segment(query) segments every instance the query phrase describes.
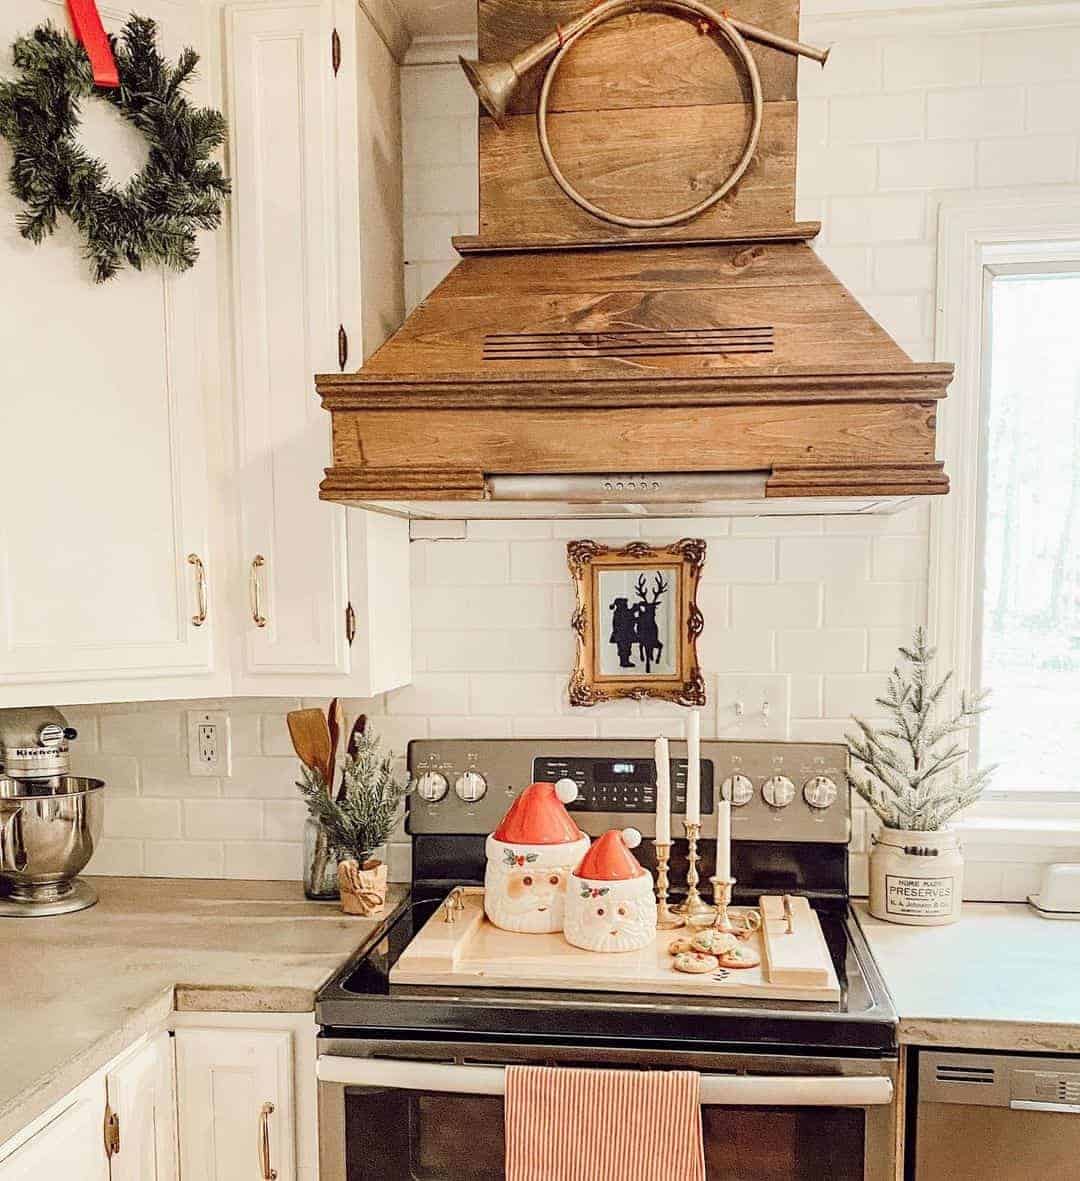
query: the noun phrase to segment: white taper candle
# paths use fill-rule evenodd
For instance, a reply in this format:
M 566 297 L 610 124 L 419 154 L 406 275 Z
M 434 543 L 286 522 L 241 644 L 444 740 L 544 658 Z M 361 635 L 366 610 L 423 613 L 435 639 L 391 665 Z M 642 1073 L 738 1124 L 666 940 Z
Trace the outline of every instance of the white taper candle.
M 688 758 L 686 810 L 685 814 L 687 823 L 700 823 L 700 713 L 696 710 L 690 710 L 687 721 L 687 742 Z
M 655 742 L 656 782 L 656 834 L 655 839 L 657 843 L 671 843 L 670 809 L 671 805 L 668 740 L 664 737 L 658 737 Z
M 716 860 L 716 876 L 723 879 L 731 879 L 731 803 L 727 800 L 718 801 Z

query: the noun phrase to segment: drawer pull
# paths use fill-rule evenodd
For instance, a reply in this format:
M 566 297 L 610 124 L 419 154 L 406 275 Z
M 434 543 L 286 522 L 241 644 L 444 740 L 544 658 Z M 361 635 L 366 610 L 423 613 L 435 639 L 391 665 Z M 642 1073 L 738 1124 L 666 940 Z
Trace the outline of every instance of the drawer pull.
M 208 617 L 208 606 L 206 568 L 201 558 L 196 553 L 190 553 L 187 558 L 187 562 L 195 568 L 197 611 L 191 620 L 193 626 L 200 627 L 204 625 Z
M 269 1117 L 275 1110 L 274 1104 L 268 1101 L 263 1104 L 260 1111 L 259 1164 L 263 1181 L 276 1181 L 277 1171 L 271 1167 L 271 1157 L 269 1123 Z
M 260 582 L 259 571 L 266 566 L 266 560 L 263 555 L 257 554 L 251 563 L 250 578 L 250 590 L 252 617 L 255 626 L 259 628 L 265 628 L 268 621 L 261 608 Z

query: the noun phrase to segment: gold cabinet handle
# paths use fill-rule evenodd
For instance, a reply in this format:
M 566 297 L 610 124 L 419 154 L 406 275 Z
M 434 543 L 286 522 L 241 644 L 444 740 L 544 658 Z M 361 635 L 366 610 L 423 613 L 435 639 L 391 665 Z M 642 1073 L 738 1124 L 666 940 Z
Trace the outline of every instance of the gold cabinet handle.
M 259 1145 L 259 1164 L 263 1181 L 276 1181 L 277 1171 L 271 1167 L 269 1117 L 275 1110 L 274 1104 L 268 1101 L 263 1104 L 260 1113 L 259 1122 L 260 1126 Z
M 197 613 L 190 619 L 194 627 L 201 627 L 206 622 L 208 615 L 207 582 L 205 565 L 200 557 L 194 553 L 190 553 L 187 558 L 187 562 L 195 568 L 197 607 Z
M 266 627 L 268 620 L 261 610 L 259 571 L 266 565 L 266 560 L 263 555 L 257 554 L 251 563 L 250 576 L 250 592 L 252 615 L 255 626 L 262 628 Z

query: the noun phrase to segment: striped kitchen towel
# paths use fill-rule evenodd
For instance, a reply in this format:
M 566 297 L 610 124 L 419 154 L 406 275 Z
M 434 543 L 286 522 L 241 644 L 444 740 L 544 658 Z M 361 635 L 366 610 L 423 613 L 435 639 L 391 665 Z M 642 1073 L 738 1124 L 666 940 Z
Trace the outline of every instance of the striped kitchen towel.
M 705 1175 L 698 1073 L 681 1071 L 610 1070 L 509 1066 L 506 1070 L 505 1120 L 507 1181 L 704 1181 Z

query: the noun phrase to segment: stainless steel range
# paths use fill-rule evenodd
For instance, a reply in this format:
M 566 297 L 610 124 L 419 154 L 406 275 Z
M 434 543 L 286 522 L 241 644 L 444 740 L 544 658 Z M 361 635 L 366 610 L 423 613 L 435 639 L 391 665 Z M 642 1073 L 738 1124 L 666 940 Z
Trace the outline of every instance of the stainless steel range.
M 407 823 L 414 842 L 410 895 L 319 996 L 320 1162 L 322 1181 L 492 1181 L 503 1176 L 503 1066 L 514 1063 L 700 1070 L 709 1181 L 892 1179 L 895 1164 L 892 1102 L 897 1070 L 896 1016 L 849 904 L 847 858 L 851 818 L 844 746 L 710 741 L 702 744 L 702 812 L 705 838 L 715 835 L 716 798 L 731 799 L 736 900 L 749 902 L 764 893 L 802 894 L 818 913 L 842 988 L 840 1002 L 741 1000 L 533 988 L 451 987 L 390 984 L 389 973 L 401 953 L 454 886 L 483 881 L 485 840 L 517 792 L 534 780 L 576 779 L 580 798 L 570 806 L 581 829 L 592 835 L 629 823 L 652 837 L 655 788 L 653 745 L 644 741 L 413 741 L 408 762 L 415 784 Z M 685 804 L 686 759 L 672 758 L 673 810 Z M 671 880 L 685 881 L 685 843 L 675 844 Z M 712 872 L 713 841 L 704 840 L 703 877 Z M 652 869 L 652 844 L 647 838 L 637 854 Z

